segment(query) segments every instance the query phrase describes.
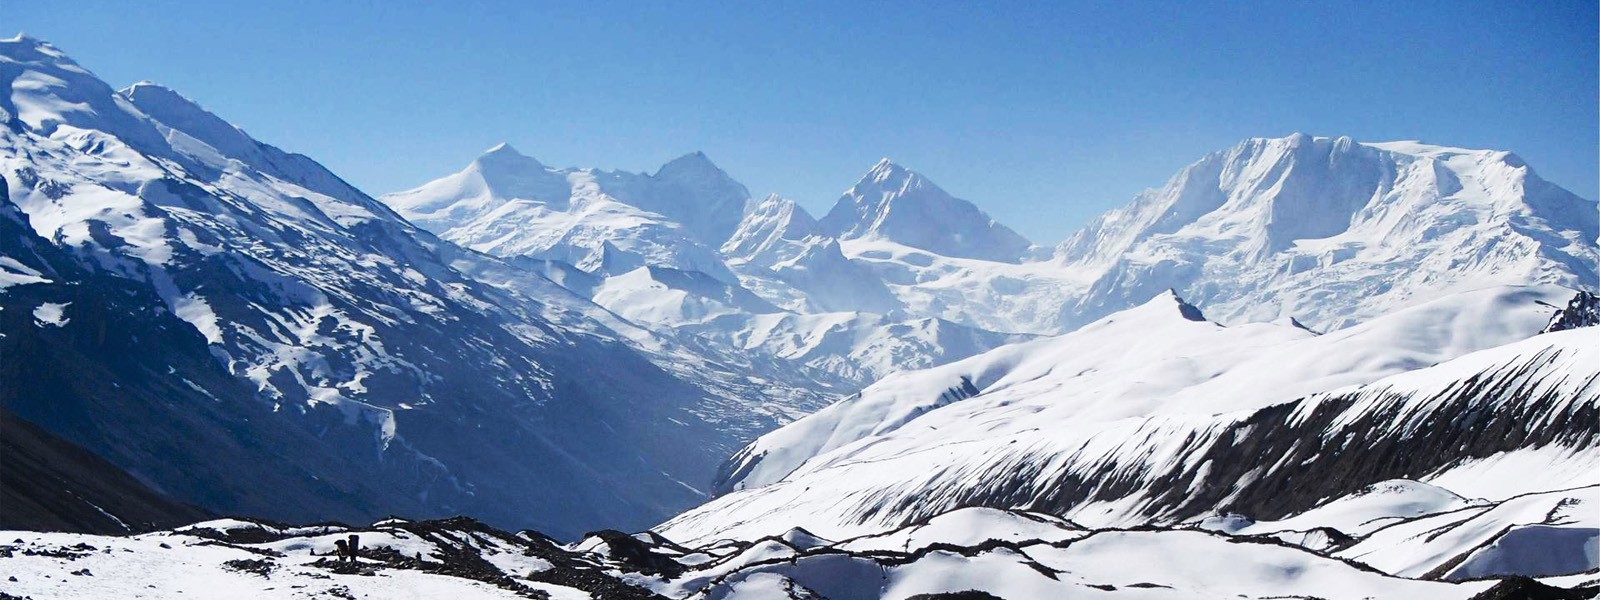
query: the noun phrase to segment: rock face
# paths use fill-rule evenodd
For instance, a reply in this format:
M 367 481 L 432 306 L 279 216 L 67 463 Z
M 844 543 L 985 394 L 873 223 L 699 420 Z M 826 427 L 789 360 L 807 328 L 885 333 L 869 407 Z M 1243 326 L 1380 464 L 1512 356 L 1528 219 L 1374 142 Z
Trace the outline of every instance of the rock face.
M 1568 303 L 1564 308 L 1558 310 L 1551 318 L 1543 333 L 1600 325 L 1600 296 L 1588 291 L 1580 291 Z

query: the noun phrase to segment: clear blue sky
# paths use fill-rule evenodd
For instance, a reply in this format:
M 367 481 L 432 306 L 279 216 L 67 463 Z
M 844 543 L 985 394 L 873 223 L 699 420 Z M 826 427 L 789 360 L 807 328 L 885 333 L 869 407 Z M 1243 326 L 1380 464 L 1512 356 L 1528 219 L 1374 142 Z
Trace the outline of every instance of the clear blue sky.
M 23 31 L 53 42 L 116 87 L 147 78 L 169 85 L 267 142 L 310 155 L 374 195 L 408 188 L 461 168 L 481 151 L 503 139 L 550 165 L 652 170 L 677 155 L 701 149 L 758 195 L 778 191 L 821 213 L 879 157 L 889 156 L 983 207 L 1037 242 L 1054 243 L 1096 213 L 1160 184 L 1183 165 L 1245 137 L 1306 133 L 1515 150 L 1546 177 L 1590 199 L 1597 196 L 1597 11 L 1595 2 L 1101 2 L 837 2 L 566 2 L 562 3 L 357 1 L 303 2 L 0 0 L 0 30 Z

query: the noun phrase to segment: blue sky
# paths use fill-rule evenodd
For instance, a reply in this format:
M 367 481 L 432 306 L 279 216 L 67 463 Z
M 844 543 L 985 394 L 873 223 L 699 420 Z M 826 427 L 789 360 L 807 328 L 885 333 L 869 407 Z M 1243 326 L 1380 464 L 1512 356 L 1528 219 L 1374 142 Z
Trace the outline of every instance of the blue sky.
M 267 142 L 312 156 L 373 195 L 405 189 L 454 171 L 500 140 L 549 164 L 650 171 L 677 155 L 701 149 L 758 195 L 779 192 L 820 213 L 881 156 L 889 156 L 977 204 L 1037 242 L 1054 243 L 1094 215 L 1162 182 L 1184 165 L 1246 137 L 1306 133 L 1516 150 L 1545 177 L 1589 198 L 1597 197 L 1597 11 L 1595 2 L 1116 2 L 1104 3 L 852 2 L 580 3 L 355 1 L 317 2 L 117 2 L 0 0 L 0 28 L 50 40 L 116 87 L 147 79 L 167 84 Z

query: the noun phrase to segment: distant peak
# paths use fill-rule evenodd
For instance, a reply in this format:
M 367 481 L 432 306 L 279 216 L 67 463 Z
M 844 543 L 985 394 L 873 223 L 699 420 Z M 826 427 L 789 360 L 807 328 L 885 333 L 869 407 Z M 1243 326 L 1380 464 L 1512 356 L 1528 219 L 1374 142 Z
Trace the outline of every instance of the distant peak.
M 498 155 L 509 156 L 527 157 L 525 156 L 507 142 L 502 142 L 486 150 L 482 155 L 486 156 Z
M 508 143 L 502 142 L 490 148 L 474 160 L 474 164 L 499 170 L 544 169 L 543 165 L 533 158 L 523 154 Z
M 698 170 L 720 170 L 703 151 L 694 151 L 675 158 L 664 165 L 660 171 L 672 171 L 693 169 Z
M 47 41 L 36 37 L 24 32 L 20 32 L 10 38 L 0 39 L 0 43 L 13 44 L 39 48 L 47 48 L 54 49 L 54 46 Z
M 80 70 L 82 69 L 63 52 L 47 41 L 33 37 L 25 33 L 20 33 L 8 39 L 0 39 L 0 53 L 10 58 L 24 62 L 35 62 L 45 64 L 53 64 L 59 66 L 69 66 Z
M 695 151 L 678 157 L 664 164 L 652 177 L 687 182 L 696 182 L 726 180 L 731 182 L 731 177 L 717 165 L 702 151 Z
M 171 88 L 154 81 L 148 80 L 141 80 L 123 89 L 122 91 L 126 92 L 141 88 L 151 88 L 169 91 L 172 91 Z
M 868 171 L 868 178 L 874 181 L 882 182 L 901 177 L 912 172 L 897 164 L 889 158 L 886 157 L 881 159 Z
M 142 80 L 118 91 L 123 97 L 146 101 L 157 98 L 169 101 L 177 101 L 198 108 L 199 104 L 171 88 L 156 82 L 148 80 Z
M 1016 263 L 1031 244 L 1027 240 L 995 220 L 969 201 L 954 197 L 920 174 L 885 158 L 879 161 L 850 188 L 846 190 L 830 211 L 819 223 L 822 232 L 843 239 L 875 237 L 946 256 Z
M 857 187 L 865 184 L 885 188 L 896 188 L 904 190 L 912 189 L 932 184 L 920 174 L 901 165 L 888 158 L 884 158 L 879 161 L 856 183 Z

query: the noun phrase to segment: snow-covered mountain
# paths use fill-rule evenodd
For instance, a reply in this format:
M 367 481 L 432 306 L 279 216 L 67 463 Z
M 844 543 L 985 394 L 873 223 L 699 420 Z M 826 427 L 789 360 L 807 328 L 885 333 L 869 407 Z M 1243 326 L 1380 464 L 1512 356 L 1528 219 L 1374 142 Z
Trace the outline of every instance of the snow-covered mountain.
M 816 220 L 795 202 L 773 195 L 752 207 L 733 234 L 720 249 L 745 286 L 795 312 L 851 312 L 890 313 L 903 309 L 903 305 L 871 271 L 845 257 L 837 239 L 823 234 Z
M 1001 262 L 1018 262 L 1032 245 L 1028 240 L 993 219 L 972 203 L 953 197 L 922 175 L 904 168 L 884 158 L 841 197 L 819 224 L 823 231 L 839 239 L 871 238 L 885 240 L 947 257 L 980 259 Z
M 1251 140 L 1209 156 L 1050 249 L 1033 244 L 923 176 L 886 160 L 872 167 L 820 221 L 777 194 L 760 201 L 700 152 L 674 159 L 652 174 L 549 167 L 503 144 L 423 187 L 374 199 L 308 158 L 265 144 L 174 91 L 147 81 L 116 91 L 48 44 L 21 36 L 0 44 L 0 418 L 36 427 L 3 440 L 29 470 L 5 472 L 5 496 L 29 502 L 29 514 L 102 531 L 135 531 L 210 512 L 306 521 L 462 514 L 573 538 L 588 528 L 659 526 L 654 533 L 597 532 L 565 548 L 536 533 L 511 534 L 465 520 L 374 524 L 365 566 L 328 564 L 330 538 L 357 530 L 230 521 L 131 538 L 21 534 L 0 548 L 0 574 L 29 594 L 118 592 L 160 573 L 158 596 L 238 587 L 287 595 L 306 585 L 333 595 L 390 595 L 403 587 L 467 596 L 884 598 L 1056 597 L 1077 594 L 1462 598 L 1513 593 L 1479 580 L 1520 574 L 1565 587 L 1595 584 L 1600 453 L 1600 348 L 1595 341 L 1600 281 L 1600 217 L 1594 204 L 1544 181 L 1512 153 L 1307 136 Z
M 383 200 L 412 221 L 449 240 L 550 275 L 571 290 L 636 325 L 722 355 L 741 354 L 755 367 L 750 372 L 759 377 L 771 370 L 792 370 L 811 382 L 800 385 L 825 393 L 849 393 L 895 371 L 941 364 L 1021 338 L 933 315 L 905 314 L 901 301 L 869 266 L 847 259 L 837 238 L 824 234 L 821 225 L 796 203 L 775 195 L 758 202 L 748 200 L 746 190 L 699 152 L 674 160 L 652 175 L 548 167 L 502 144 L 480 157 L 464 170 L 411 190 L 383 196 Z M 907 202 L 915 206 L 931 193 L 944 194 L 930 185 Z M 941 196 L 943 203 L 976 209 L 963 201 Z
M 474 160 L 466 169 L 411 190 L 388 195 L 382 199 L 408 220 L 464 247 L 502 257 L 526 257 L 563 261 L 589 272 L 605 275 L 625 273 L 642 266 L 663 266 L 706 273 L 733 284 L 738 282 L 714 250 L 740 220 L 748 193 L 698 153 L 671 162 L 653 175 L 548 167 L 502 143 Z M 713 206 L 696 206 L 692 195 L 696 189 L 708 191 Z M 696 219 L 680 222 L 653 210 L 668 210 Z
M 461 173 L 385 199 L 414 220 L 460 242 L 505 257 L 531 256 L 567 263 L 598 278 L 619 277 L 645 266 L 708 274 L 729 287 L 664 309 L 660 302 L 634 303 L 670 285 L 632 276 L 599 299 L 588 279 L 573 289 L 642 327 L 667 335 L 692 335 L 727 349 L 727 340 L 761 338 L 751 324 L 771 306 L 793 315 L 853 314 L 826 318 L 829 322 L 910 324 L 931 318 L 967 330 L 962 339 L 1004 339 L 1003 333 L 1059 334 L 1143 301 L 1163 289 L 1174 289 L 1220 322 L 1234 324 L 1292 317 L 1318 331 L 1333 330 L 1456 292 L 1496 285 L 1553 284 L 1579 288 L 1600 285 L 1596 206 L 1538 178 L 1513 155 L 1402 142 L 1373 144 L 1295 134 L 1285 138 L 1248 140 L 1186 168 L 1162 189 L 1146 192 L 1127 207 L 1109 212 L 1058 246 L 1052 257 L 965 201 L 950 196 L 926 177 L 887 160 L 872 167 L 820 221 L 780 195 L 745 203 L 743 215 L 726 239 L 708 240 L 688 233 L 713 206 L 730 215 L 737 184 L 697 154 L 673 162 L 700 165 L 644 175 L 610 174 L 611 179 L 652 182 L 668 171 L 698 174 L 699 182 L 679 189 L 717 189 L 702 202 L 658 202 L 642 184 L 599 183 L 592 201 L 569 203 L 568 185 L 555 181 L 544 192 L 524 181 L 597 178 L 596 170 L 548 168 L 522 156 L 496 175 L 479 161 Z M 858 388 L 885 374 L 965 356 L 964 350 L 929 348 L 895 361 L 852 370 L 824 369 L 819 386 Z M 820 362 L 842 365 L 865 353 L 860 347 L 839 347 Z M 766 302 L 759 311 L 727 306 L 724 298 L 747 293 Z M 796 368 L 793 345 L 772 348 L 764 358 Z M 702 210 L 681 220 L 665 214 L 688 203 Z M 872 339 L 884 329 L 854 331 L 856 339 Z M 559 197 L 560 201 L 507 200 L 518 196 Z
M 117 92 L 48 44 L 20 36 L 0 44 L 0 171 L 10 232 L 2 241 L 5 404 L 14 414 L 94 452 L 179 499 L 215 510 L 300 520 L 467 513 L 507 525 L 536 525 L 563 536 L 602 524 L 644 526 L 700 500 L 719 460 L 753 435 L 816 407 L 829 398 L 789 371 L 762 364 L 760 380 L 746 356 L 689 346 L 635 326 L 540 275 L 437 239 L 310 160 L 256 141 L 177 93 L 146 82 Z M 496 155 L 478 165 L 491 172 L 512 156 Z
M 952 200 L 922 176 L 885 161 L 843 196 L 819 227 L 838 238 L 845 257 L 877 274 L 908 314 L 941 318 L 988 330 L 1048 334 L 1068 332 L 1113 312 L 1137 305 L 1164 289 L 1174 289 L 1221 323 L 1263 322 L 1291 316 L 1319 331 L 1338 329 L 1449 294 L 1494 285 L 1553 284 L 1586 289 L 1600 285 L 1600 218 L 1595 204 L 1542 179 L 1513 153 L 1403 142 L 1369 143 L 1296 134 L 1283 138 L 1247 140 L 1187 167 L 1161 188 L 1140 194 L 1131 204 L 1102 215 L 1058 245 L 1053 259 L 1036 252 L 974 253 L 932 238 L 943 233 L 969 240 L 1008 236 L 968 230 L 992 222 L 964 201 Z M 911 206 L 939 205 L 943 221 L 906 208 L 897 221 L 892 210 L 904 197 L 925 199 Z
M 1495 499 L 1599 483 L 1600 361 L 1592 327 L 1536 335 L 1571 291 L 1555 287 L 1495 288 L 1453 296 L 1320 336 L 1291 322 L 1221 327 L 1170 293 L 1060 337 L 1009 346 L 941 367 L 891 376 L 853 397 L 766 435 L 731 459 L 717 488 L 725 494 L 660 526 L 660 533 L 677 540 L 752 539 L 798 526 L 834 539 L 883 531 L 964 505 L 1047 511 L 1089 526 L 1172 524 L 1212 511 L 1232 511 L 1272 520 L 1390 478 L 1420 479 L 1471 497 Z
M 1056 254 L 1065 267 L 1095 274 L 1089 289 L 1065 307 L 1064 323 L 1087 322 L 1172 287 L 1222 322 L 1268 321 L 1290 315 L 1319 330 L 1332 330 L 1448 293 L 1494 285 L 1547 283 L 1588 290 L 1600 285 L 1597 205 L 1540 178 L 1520 158 L 1509 152 L 1453 148 L 1410 142 L 1363 144 L 1346 137 L 1326 138 L 1297 134 L 1284 138 L 1247 140 L 1185 168 L 1160 189 L 1147 191 L 1126 207 L 1105 214 L 1058 246 Z

